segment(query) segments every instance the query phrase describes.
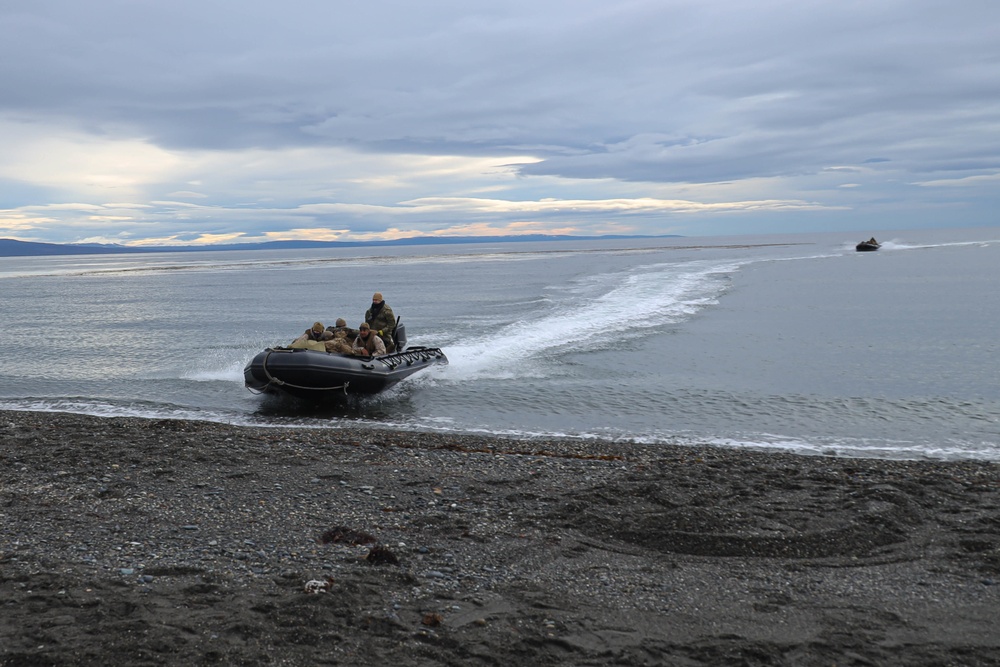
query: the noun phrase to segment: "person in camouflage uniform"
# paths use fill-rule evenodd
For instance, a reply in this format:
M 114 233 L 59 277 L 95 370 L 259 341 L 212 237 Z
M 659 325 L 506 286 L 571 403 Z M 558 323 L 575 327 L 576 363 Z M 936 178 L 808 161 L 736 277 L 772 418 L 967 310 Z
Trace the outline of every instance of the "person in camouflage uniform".
M 353 354 L 353 342 L 358 334 L 358 330 L 347 327 L 346 321 L 342 318 L 337 318 L 335 326 L 327 327 L 327 332 L 332 337 L 324 342 L 325 346 L 327 352 L 346 354 Z
M 310 329 L 305 330 L 303 334 L 294 340 L 292 344 L 301 344 L 310 341 L 318 342 L 328 340 L 332 338 L 332 334 L 324 329 L 322 322 L 315 322 Z
M 392 309 L 384 301 L 381 292 L 375 292 L 372 298 L 372 307 L 365 312 L 365 321 L 369 326 L 383 341 L 388 351 L 392 352 L 395 348 L 394 337 L 396 322 Z
M 382 340 L 374 331 L 370 329 L 368 324 L 364 322 L 359 326 L 359 334 L 353 344 L 353 354 L 361 356 L 378 356 L 386 354 L 386 349 Z

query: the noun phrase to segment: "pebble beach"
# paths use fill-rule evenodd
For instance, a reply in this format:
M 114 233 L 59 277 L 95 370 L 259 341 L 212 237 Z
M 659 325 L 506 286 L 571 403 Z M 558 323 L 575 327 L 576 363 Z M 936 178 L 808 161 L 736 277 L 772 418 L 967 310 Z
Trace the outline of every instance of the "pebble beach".
M 519 440 L 368 429 L 301 429 L 233 426 L 219 423 L 0 411 L 0 665 L 726 665 L 999 665 L 1000 654 L 1000 465 L 990 462 L 893 461 L 796 455 L 714 447 L 648 446 L 592 440 Z

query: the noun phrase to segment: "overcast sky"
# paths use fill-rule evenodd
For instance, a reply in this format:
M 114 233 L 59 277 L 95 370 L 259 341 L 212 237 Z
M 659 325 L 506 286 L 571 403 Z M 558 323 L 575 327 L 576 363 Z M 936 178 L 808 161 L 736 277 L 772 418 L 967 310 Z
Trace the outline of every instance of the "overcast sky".
M 56 242 L 96 241 L 135 244 L 239 242 L 285 239 L 356 240 L 422 235 L 490 235 L 527 233 L 715 235 L 843 230 L 848 238 L 880 230 L 1000 225 L 1000 3 L 995 0 L 492 0 L 395 0 L 364 2 L 333 0 L 4 0 L 0 6 L 0 237 Z

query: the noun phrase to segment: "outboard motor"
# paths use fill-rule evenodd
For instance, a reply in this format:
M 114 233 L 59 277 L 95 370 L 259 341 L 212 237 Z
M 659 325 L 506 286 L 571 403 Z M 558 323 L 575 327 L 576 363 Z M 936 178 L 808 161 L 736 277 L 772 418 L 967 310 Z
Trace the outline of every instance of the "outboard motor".
M 405 325 L 400 322 L 400 318 L 397 317 L 396 327 L 394 336 L 396 348 L 396 352 L 404 351 L 407 341 L 405 329 Z

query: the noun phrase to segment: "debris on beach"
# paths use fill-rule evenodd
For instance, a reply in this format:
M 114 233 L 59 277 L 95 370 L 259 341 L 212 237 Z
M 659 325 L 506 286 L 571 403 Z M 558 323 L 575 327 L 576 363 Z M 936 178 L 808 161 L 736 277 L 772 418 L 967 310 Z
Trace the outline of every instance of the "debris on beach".
M 308 594 L 319 594 L 328 592 L 332 587 L 334 581 L 331 577 L 324 580 L 311 580 L 306 582 L 304 586 L 304 592 Z
M 375 545 L 369 552 L 365 560 L 371 564 L 376 565 L 387 564 L 398 565 L 400 560 L 386 547 L 382 545 Z
M 444 619 L 442 614 L 434 612 L 427 612 L 422 619 L 422 624 L 429 627 L 435 627 L 439 626 L 443 623 Z
M 343 526 L 337 526 L 324 532 L 320 538 L 321 544 L 344 543 L 357 546 L 362 545 L 374 544 L 378 541 L 373 535 Z

